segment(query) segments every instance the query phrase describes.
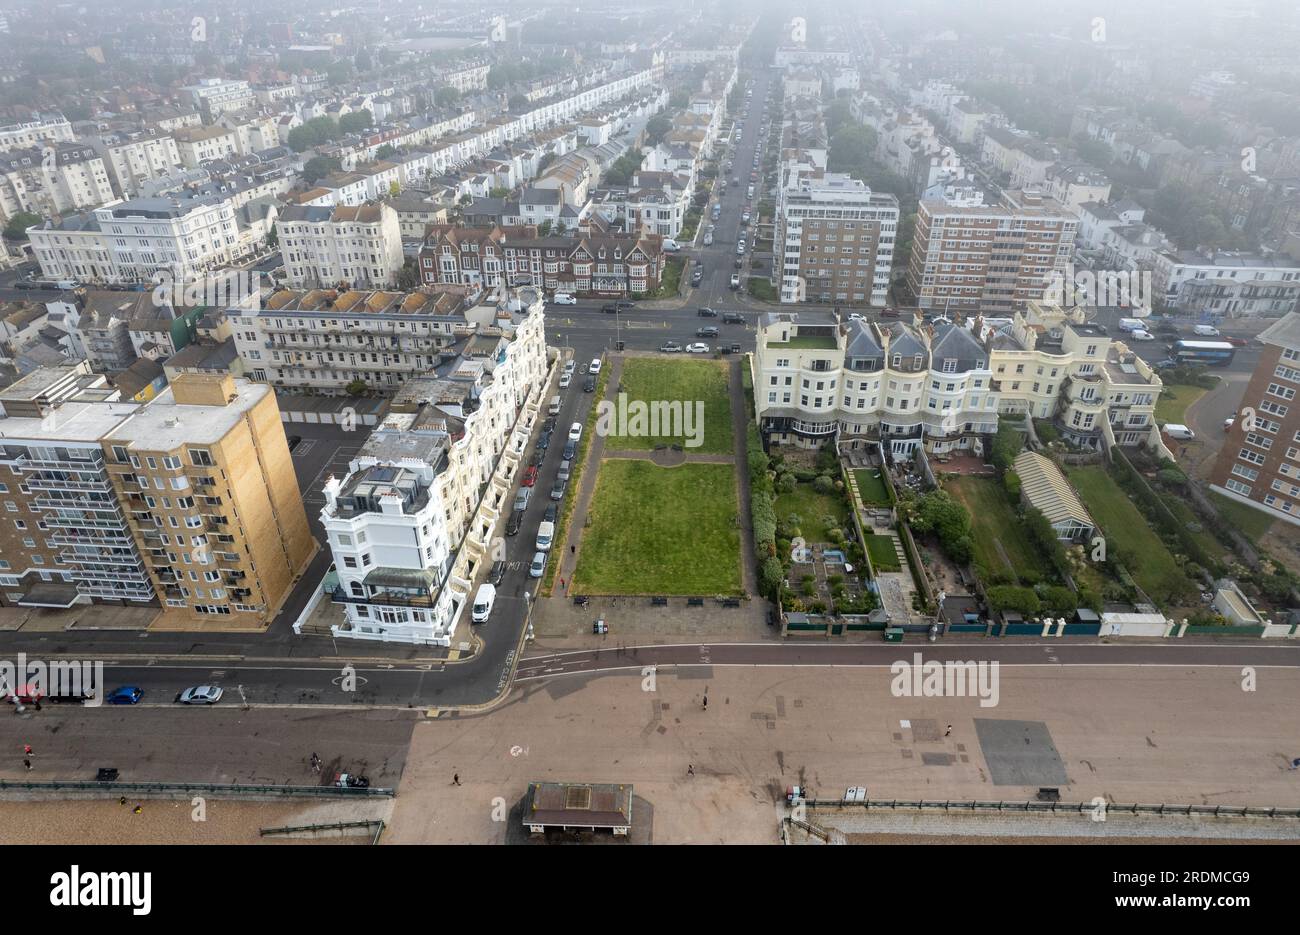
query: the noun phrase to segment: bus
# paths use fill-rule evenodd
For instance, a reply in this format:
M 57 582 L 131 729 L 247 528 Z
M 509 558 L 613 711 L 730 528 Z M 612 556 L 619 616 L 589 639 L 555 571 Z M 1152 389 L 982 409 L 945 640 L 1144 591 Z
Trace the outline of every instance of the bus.
M 1172 357 L 1180 363 L 1197 363 L 1209 366 L 1227 366 L 1232 362 L 1236 348 L 1228 342 L 1179 340 L 1172 347 Z

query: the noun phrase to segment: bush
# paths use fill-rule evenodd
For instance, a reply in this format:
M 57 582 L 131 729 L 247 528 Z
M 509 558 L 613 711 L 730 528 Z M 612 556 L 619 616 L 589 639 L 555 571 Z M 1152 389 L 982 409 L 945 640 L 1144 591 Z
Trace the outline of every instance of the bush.
M 824 474 L 816 477 L 813 483 L 813 487 L 816 492 L 825 495 L 834 492 L 834 482 L 830 476 Z
M 1020 498 L 1022 483 L 1018 474 L 1011 470 L 1007 470 L 1003 476 L 1003 483 L 1006 491 L 1012 502 L 1018 503 Z
M 990 608 L 994 610 L 1017 612 L 1027 616 L 1037 615 L 1041 609 L 1041 601 L 1032 589 L 1005 585 L 989 588 L 986 593 Z
M 776 483 L 776 488 L 779 493 L 787 494 L 792 492 L 796 489 L 798 481 L 792 473 L 785 473 L 780 475 Z
M 782 564 L 777 557 L 772 556 L 763 560 L 760 565 L 760 579 L 759 583 L 762 594 L 775 599 L 779 585 L 783 581 L 784 572 Z

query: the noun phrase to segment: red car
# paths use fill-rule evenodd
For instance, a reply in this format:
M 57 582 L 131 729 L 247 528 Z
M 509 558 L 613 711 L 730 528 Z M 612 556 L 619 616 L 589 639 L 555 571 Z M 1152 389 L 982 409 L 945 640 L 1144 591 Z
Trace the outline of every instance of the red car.
M 1248 345 L 1248 341 L 1239 337 L 1225 336 L 1221 339 L 1235 347 L 1244 347 Z
M 538 469 L 534 466 L 529 466 L 523 474 L 521 482 L 522 486 L 531 487 L 535 484 L 538 476 Z

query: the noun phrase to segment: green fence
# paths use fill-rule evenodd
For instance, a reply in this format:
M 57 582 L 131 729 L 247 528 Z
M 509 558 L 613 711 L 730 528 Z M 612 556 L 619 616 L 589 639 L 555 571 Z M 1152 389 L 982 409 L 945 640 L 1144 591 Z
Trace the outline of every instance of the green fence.
M 73 780 L 36 781 L 0 780 L 0 791 L 85 793 L 95 795 L 115 796 L 125 793 L 160 796 L 171 795 L 248 796 L 303 797 L 312 798 L 343 797 L 361 798 L 395 796 L 395 789 L 379 787 L 356 787 L 233 784 L 100 781 Z

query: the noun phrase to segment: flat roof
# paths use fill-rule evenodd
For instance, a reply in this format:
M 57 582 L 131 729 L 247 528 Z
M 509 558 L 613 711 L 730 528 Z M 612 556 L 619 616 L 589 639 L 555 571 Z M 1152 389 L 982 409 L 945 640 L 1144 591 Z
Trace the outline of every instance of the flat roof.
M 606 828 L 631 827 L 633 790 L 632 784 L 544 782 L 532 782 L 529 787 L 528 801 L 523 818 L 524 826 L 544 825 L 558 827 Z
M 235 380 L 235 398 L 224 406 L 202 405 L 184 405 L 176 403 L 172 386 L 167 388 L 129 420 L 112 431 L 108 439 L 115 443 L 127 442 L 128 447 L 139 443 L 140 450 L 171 451 L 185 444 L 196 445 L 213 444 L 225 437 L 259 401 L 272 391 L 270 386 L 245 380 Z
M 139 411 L 143 405 L 136 403 L 102 402 L 84 402 L 70 401 L 53 408 L 45 418 L 17 418 L 11 417 L 0 419 L 0 438 L 7 439 L 55 440 L 67 442 L 97 442 Z

